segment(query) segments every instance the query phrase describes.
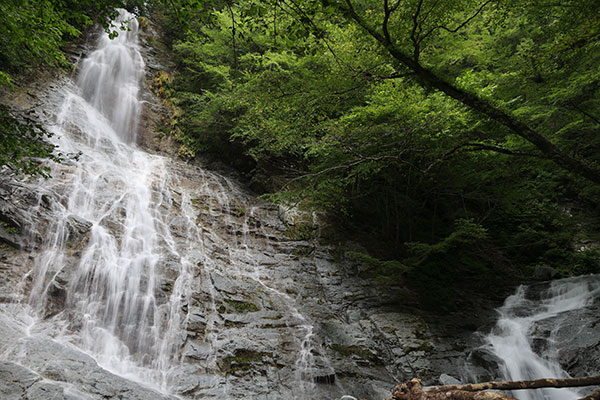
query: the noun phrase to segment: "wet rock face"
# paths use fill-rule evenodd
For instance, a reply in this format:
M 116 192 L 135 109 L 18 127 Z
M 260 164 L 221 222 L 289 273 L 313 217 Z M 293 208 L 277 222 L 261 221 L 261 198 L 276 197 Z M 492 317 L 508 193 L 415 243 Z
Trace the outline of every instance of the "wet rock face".
M 316 239 L 302 240 L 289 231 L 295 229 L 284 222 L 277 207 L 262 203 L 227 179 L 173 160 L 168 166 L 175 177 L 169 223 L 176 246 L 189 246 L 187 221 L 191 217 L 201 236 L 190 251 L 194 280 L 190 298 L 182 304 L 186 317 L 178 344 L 183 362 L 169 378 L 172 392 L 189 399 L 212 398 L 282 399 L 287 398 L 339 398 L 345 394 L 364 399 L 384 398 L 396 382 L 419 376 L 435 384 L 439 375 L 460 363 L 460 354 L 453 345 L 435 337 L 433 326 L 417 313 L 397 311 L 403 297 L 411 295 L 400 288 L 382 285 L 357 277 L 358 264 L 339 256 L 334 248 L 320 245 Z M 67 329 L 76 333 L 83 323 L 80 316 L 72 314 L 67 300 L 69 285 L 78 263 L 78 258 L 87 244 L 91 227 L 89 221 L 73 216 L 66 220 L 65 260 L 47 284 L 47 302 L 41 316 L 53 327 L 48 334 L 27 340 L 21 328 L 10 330 L 2 337 L 13 337 L 5 346 L 11 349 L 3 359 L 27 370 L 17 386 L 6 389 L 6 393 L 27 386 L 25 390 L 71 398 L 68 388 L 75 388 L 83 399 L 123 392 L 133 400 L 138 393 L 147 393 L 135 386 L 129 387 L 118 377 L 108 373 L 84 354 L 53 339 L 64 324 L 54 325 L 63 319 L 68 320 Z M 14 286 L 22 285 L 26 295 L 31 282 L 22 277 L 35 268 L 35 254 L 42 249 L 44 232 L 54 221 L 53 207 L 59 207 L 63 200 L 60 192 L 35 193 L 26 186 L 19 186 L 7 203 L 14 205 L 14 216 L 24 200 L 29 200 L 28 211 L 15 223 L 37 227 L 30 232 L 23 230 L 16 240 L 23 244 L 4 253 L 2 268 L 14 275 L 4 291 L 12 295 Z M 160 261 L 161 279 L 156 297 L 162 302 L 173 294 L 180 259 L 165 257 Z M 90 377 L 106 386 L 98 386 L 85 377 Z M 104 392 L 115 387 L 117 392 Z M 26 380 L 37 379 L 35 385 Z
M 23 278 L 30 271 L 32 264 L 32 254 L 35 254 L 39 236 L 29 229 L 33 221 L 33 216 L 27 211 L 38 207 L 39 197 L 30 186 L 10 179 L 6 179 L 0 182 L 0 273 L 2 277 L 0 281 L 0 299 L 4 302 L 14 302 L 19 300 L 20 294 L 16 289 L 23 285 Z M 49 220 L 41 216 L 38 222 L 38 226 L 43 229 Z
M 557 357 L 561 367 L 574 377 L 578 377 L 596 375 L 600 373 L 600 366 L 598 362 L 600 358 L 600 298 L 596 298 L 594 302 L 586 308 L 563 314 L 544 321 L 536 326 L 532 336 L 538 338 L 538 345 L 536 350 L 541 354 L 547 349 L 547 338 L 551 336 L 555 347 L 559 349 Z
M 125 400 L 143 400 L 148 399 L 167 400 L 169 397 L 131 381 L 113 374 L 100 367 L 92 358 L 67 344 L 63 344 L 48 338 L 22 338 L 15 345 L 13 349 L 6 354 L 7 358 L 16 362 L 0 362 L 0 394 L 4 395 L 3 399 L 29 399 L 33 400 L 58 399 L 96 399 L 117 398 Z
M 230 187 L 217 175 L 198 177 L 186 164 L 185 169 L 174 173 L 188 176 L 179 180 L 179 191 L 191 193 L 196 225 L 203 231 L 203 248 L 212 260 L 198 266 L 196 286 L 190 303 L 183 356 L 192 374 L 178 391 L 198 398 L 222 396 L 226 386 L 229 398 L 284 398 L 296 395 L 304 387 L 308 398 L 339 398 L 344 394 L 367 399 L 385 398 L 396 382 L 419 376 L 429 384 L 437 384 L 440 374 L 462 368 L 471 331 L 454 327 L 455 336 L 434 336 L 444 327 L 431 327 L 424 317 L 435 321 L 433 316 L 400 310 L 404 296 L 411 296 L 406 290 L 359 278 L 356 272 L 361 266 L 336 254 L 336 248 L 319 245 L 317 239 L 301 240 L 294 233 L 294 228 L 275 207 L 258 202 L 242 190 L 227 192 L 228 204 L 223 203 L 224 194 L 217 188 Z M 197 181 L 211 182 L 212 191 L 198 187 Z M 175 162 L 170 165 L 176 170 L 184 166 Z M 206 386 L 207 376 L 212 376 L 211 386 Z M 182 202 L 175 197 L 174 204 Z M 469 325 L 464 319 L 459 323 Z

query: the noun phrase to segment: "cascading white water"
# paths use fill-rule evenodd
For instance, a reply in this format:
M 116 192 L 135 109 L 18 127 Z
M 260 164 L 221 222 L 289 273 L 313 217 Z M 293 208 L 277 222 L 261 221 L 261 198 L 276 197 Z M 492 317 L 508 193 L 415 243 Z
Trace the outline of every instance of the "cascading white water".
M 558 352 L 554 345 L 556 332 L 560 327 L 561 320 L 570 312 L 583 308 L 600 295 L 600 277 L 595 276 L 566 279 L 552 282 L 549 288 L 540 293 L 540 299 L 531 299 L 527 297 L 527 287 L 521 286 L 514 295 L 507 298 L 504 304 L 498 311 L 500 315 L 495 327 L 485 339 L 491 352 L 501 359 L 500 371 L 504 380 L 526 380 L 544 378 L 560 378 L 569 376 L 558 364 Z M 512 394 L 520 400 L 571 400 L 581 397 L 576 390 L 566 389 L 517 390 Z M 536 325 L 548 320 L 552 321 L 553 328 L 548 337 L 534 337 Z M 534 340 L 541 340 L 546 344 L 543 354 L 537 354 L 534 350 Z
M 244 278 L 256 283 L 266 292 L 278 300 L 289 314 L 287 326 L 292 330 L 297 331 L 299 342 L 298 354 L 294 367 L 294 381 L 290 382 L 294 389 L 293 398 L 300 400 L 310 400 L 324 396 L 318 390 L 315 383 L 315 358 L 314 327 L 310 322 L 298 309 L 293 299 L 287 294 L 279 290 L 267 281 L 268 272 L 261 268 L 257 259 L 262 253 L 256 251 L 256 239 L 251 236 L 250 222 L 258 219 L 256 213 L 258 209 L 245 202 L 235 207 L 244 210 L 243 221 L 239 235 L 233 232 L 229 242 L 220 245 L 228 250 L 228 256 L 231 261 L 227 268 L 228 275 L 236 278 Z M 225 218 L 224 227 L 231 228 L 236 225 L 232 214 L 239 211 L 232 210 L 233 206 L 231 194 L 235 194 L 237 201 L 242 200 L 245 196 L 238 192 L 229 180 L 222 177 L 206 175 L 200 192 L 209 197 L 216 208 L 224 212 Z M 216 350 L 227 341 L 227 337 L 219 339 L 219 335 L 215 331 L 215 321 L 220 319 L 214 303 L 214 287 L 210 286 L 204 289 L 211 294 L 212 304 L 209 310 L 206 340 L 213 350 L 211 357 L 206 361 L 210 365 L 216 364 Z M 212 259 L 208 258 L 204 260 L 203 273 L 208 275 L 216 270 Z M 190 238 L 195 242 L 203 242 L 201 229 L 194 228 L 190 233 Z M 335 386 L 340 393 L 344 393 L 344 389 L 338 382 Z M 264 239 L 261 246 L 270 247 L 269 240 Z M 228 389 L 222 393 L 225 398 L 229 398 Z M 190 212 L 187 216 L 192 220 L 194 212 Z M 212 207 L 208 211 L 212 221 Z M 268 237 L 267 232 L 262 232 L 261 236 Z M 213 220 L 211 224 L 220 222 Z M 209 282 L 210 278 L 204 280 Z
M 129 30 L 121 32 L 116 39 L 110 40 L 105 33 L 101 38 L 97 48 L 82 64 L 77 87 L 67 92 L 54 129 L 61 152 L 82 153 L 73 173 L 66 179 L 53 179 L 47 184 L 68 196 L 68 200 L 61 204 L 54 204 L 55 220 L 45 241 L 45 250 L 36 262 L 30 303 L 39 310 L 44 309 L 47 291 L 66 268 L 71 268 L 65 261 L 69 231 L 69 221 L 80 220 L 91 224 L 88 243 L 80 256 L 76 271 L 68 273 L 67 294 L 65 309 L 80 326 L 79 345 L 95 356 L 102 366 L 119 374 L 165 390 L 170 366 L 177 354 L 174 350 L 183 316 L 181 302 L 189 291 L 189 264 L 175 248 L 166 220 L 170 199 L 165 159 L 145 153 L 130 144 L 135 141 L 141 103 L 138 98 L 144 67 L 137 43 L 138 24 L 135 17 L 123 10 L 115 24 L 125 24 Z M 159 261 L 168 255 L 178 259 L 179 274 L 169 299 L 156 299 Z
M 211 298 L 204 311 L 207 320 L 203 341 L 211 348 L 204 364 L 205 370 L 218 370 L 219 351 L 230 342 L 221 332 L 222 319 L 215 304 L 215 291 L 212 274 L 225 273 L 230 276 L 254 281 L 282 302 L 290 310 L 289 329 L 298 335 L 298 358 L 295 366 L 298 398 L 312 398 L 315 387 L 312 374 L 313 327 L 295 306 L 290 296 L 266 284 L 259 270 L 249 234 L 248 220 L 253 218 L 253 209 L 245 220 L 241 239 L 233 233 L 230 242 L 211 235 L 221 248 L 228 249 L 228 265 L 206 254 L 203 247 L 205 230 L 198 222 L 189 194 L 179 191 L 179 176 L 170 172 L 167 159 L 146 153 L 135 146 L 141 103 L 138 97 L 144 66 L 138 49 L 137 20 L 123 10 L 115 24 L 126 23 L 130 28 L 111 41 L 106 34 L 100 38 L 97 49 L 82 62 L 76 86 L 65 88 L 64 99 L 53 128 L 58 146 L 63 153 L 81 153 L 79 159 L 70 165 L 57 165 L 52 179 L 43 184 L 48 191 L 65 196 L 64 201 L 51 203 L 54 215 L 52 225 L 44 233 L 43 250 L 35 262 L 28 303 L 42 315 L 46 314 L 52 291 L 57 287 L 64 289 L 66 298 L 58 316 L 62 336 L 95 357 L 101 366 L 114 373 L 169 393 L 171 381 L 181 359 L 194 276 L 201 281 L 200 290 Z M 199 170 L 201 177 L 195 184 L 197 194 L 206 197 L 209 217 L 225 215 L 224 227 L 234 227 L 231 195 L 241 195 L 227 179 Z M 69 241 L 73 224 L 89 224 L 89 235 L 73 266 Z M 164 282 L 169 282 L 168 298 L 164 298 Z M 229 398 L 227 383 L 220 396 Z M 172 193 L 177 193 L 179 204 L 175 204 Z M 172 224 L 173 217 L 179 221 L 174 229 Z M 208 221 L 220 226 L 222 220 Z
M 122 12 L 115 22 L 117 28 L 125 24 L 129 30 L 121 30 L 116 38 L 110 39 L 107 34 L 102 36 L 98 44 L 98 49 L 91 54 L 83 61 L 78 81 L 82 97 L 99 112 L 107 118 L 115 133 L 125 142 L 133 142 L 135 139 L 141 106 L 139 99 L 140 84 L 144 73 L 143 62 L 141 55 L 137 50 L 138 42 L 138 23 L 136 18 L 128 13 Z

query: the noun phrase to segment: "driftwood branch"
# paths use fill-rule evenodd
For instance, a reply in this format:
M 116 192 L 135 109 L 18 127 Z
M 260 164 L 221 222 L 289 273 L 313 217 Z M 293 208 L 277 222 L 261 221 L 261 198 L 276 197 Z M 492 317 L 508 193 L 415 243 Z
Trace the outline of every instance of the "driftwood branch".
M 552 379 L 544 379 L 517 381 L 493 382 L 489 382 L 477 384 L 453 385 L 440 386 L 432 390 L 442 391 L 457 390 L 477 391 L 491 389 L 504 390 L 509 390 L 532 389 L 552 387 L 556 388 L 600 385 L 600 375 L 595 375 L 595 376 L 576 378 Z
M 514 398 L 494 392 L 483 392 L 463 390 L 437 390 L 437 388 L 426 390 L 422 389 L 421 381 L 418 379 L 414 379 L 396 387 L 392 395 L 392 399 L 387 400 L 515 400 Z
M 513 398 L 505 395 L 493 392 L 485 392 L 485 390 L 495 389 L 496 390 L 516 390 L 546 388 L 561 388 L 600 385 L 600 375 L 580 378 L 550 379 L 544 379 L 520 381 L 490 382 L 476 384 L 450 385 L 440 386 L 426 390 L 422 389 L 421 381 L 417 378 L 396 387 L 390 400 L 514 400 Z M 580 400 L 600 400 L 600 390 L 597 390 Z

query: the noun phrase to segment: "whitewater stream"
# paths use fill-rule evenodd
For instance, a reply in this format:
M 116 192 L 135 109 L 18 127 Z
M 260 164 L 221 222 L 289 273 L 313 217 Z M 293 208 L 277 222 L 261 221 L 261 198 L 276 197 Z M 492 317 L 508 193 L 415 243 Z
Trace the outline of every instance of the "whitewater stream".
M 115 24 L 129 26 L 112 40 L 103 32 L 78 65 L 76 76 L 40 89 L 32 109 L 54 135 L 51 139 L 66 156 L 64 162 L 53 165 L 50 180 L 0 180 L 0 399 L 58 400 L 239 399 L 265 400 L 380 399 L 388 397 L 394 385 L 418 375 L 434 385 L 442 374 L 462 366 L 471 340 L 451 315 L 446 323 L 461 335 L 451 336 L 443 325 L 431 327 L 421 315 L 397 307 L 414 295 L 402 287 L 366 279 L 372 272 L 366 265 L 340 254 L 335 247 L 319 244 L 314 216 L 296 209 L 264 203 L 228 177 L 168 156 L 163 144 L 145 147 L 148 110 L 159 116 L 162 103 L 145 88 L 149 63 L 160 69 L 141 43 L 137 18 L 123 10 Z M 565 376 L 557 365 L 560 320 L 569 312 L 583 310 L 598 297 L 598 278 L 560 281 L 533 300 L 522 287 L 499 311 L 498 325 L 486 339 L 486 349 L 498 358 L 507 380 L 540 376 Z M 546 399 L 574 399 L 571 391 L 546 392 Z M 542 329 L 549 320 L 554 328 Z
M 567 351 L 569 346 L 579 340 L 597 340 L 600 334 L 600 328 L 596 327 L 595 312 L 590 307 L 600 300 L 600 276 L 592 275 L 554 281 L 544 289 L 520 286 L 515 293 L 506 299 L 503 306 L 498 309 L 499 317 L 495 327 L 484 338 L 485 343 L 484 348 L 500 360 L 499 365 L 500 379 L 510 381 L 546 378 L 569 378 L 569 374 L 560 366 L 560 350 Z M 587 392 L 580 389 L 542 389 L 514 391 L 512 395 L 521 400 L 571 400 L 583 397 Z

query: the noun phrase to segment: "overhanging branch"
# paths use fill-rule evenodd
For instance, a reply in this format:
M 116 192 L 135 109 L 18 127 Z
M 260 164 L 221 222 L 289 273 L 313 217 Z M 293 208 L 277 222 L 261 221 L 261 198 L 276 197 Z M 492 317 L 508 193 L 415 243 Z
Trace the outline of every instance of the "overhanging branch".
M 431 70 L 423 66 L 416 60 L 406 54 L 393 43 L 386 40 L 384 36 L 367 23 L 364 19 L 360 17 L 353 7 L 351 0 L 345 0 L 346 8 L 345 13 L 386 49 L 392 57 L 409 69 L 413 71 L 419 83 L 438 90 L 473 110 L 506 127 L 514 133 L 531 143 L 547 157 L 558 165 L 595 183 L 600 185 L 600 169 L 595 165 L 589 164 L 583 160 L 573 157 L 561 150 L 541 134 L 514 116 L 503 110 L 486 99 L 457 87 Z M 485 4 L 494 0 L 488 0 Z

